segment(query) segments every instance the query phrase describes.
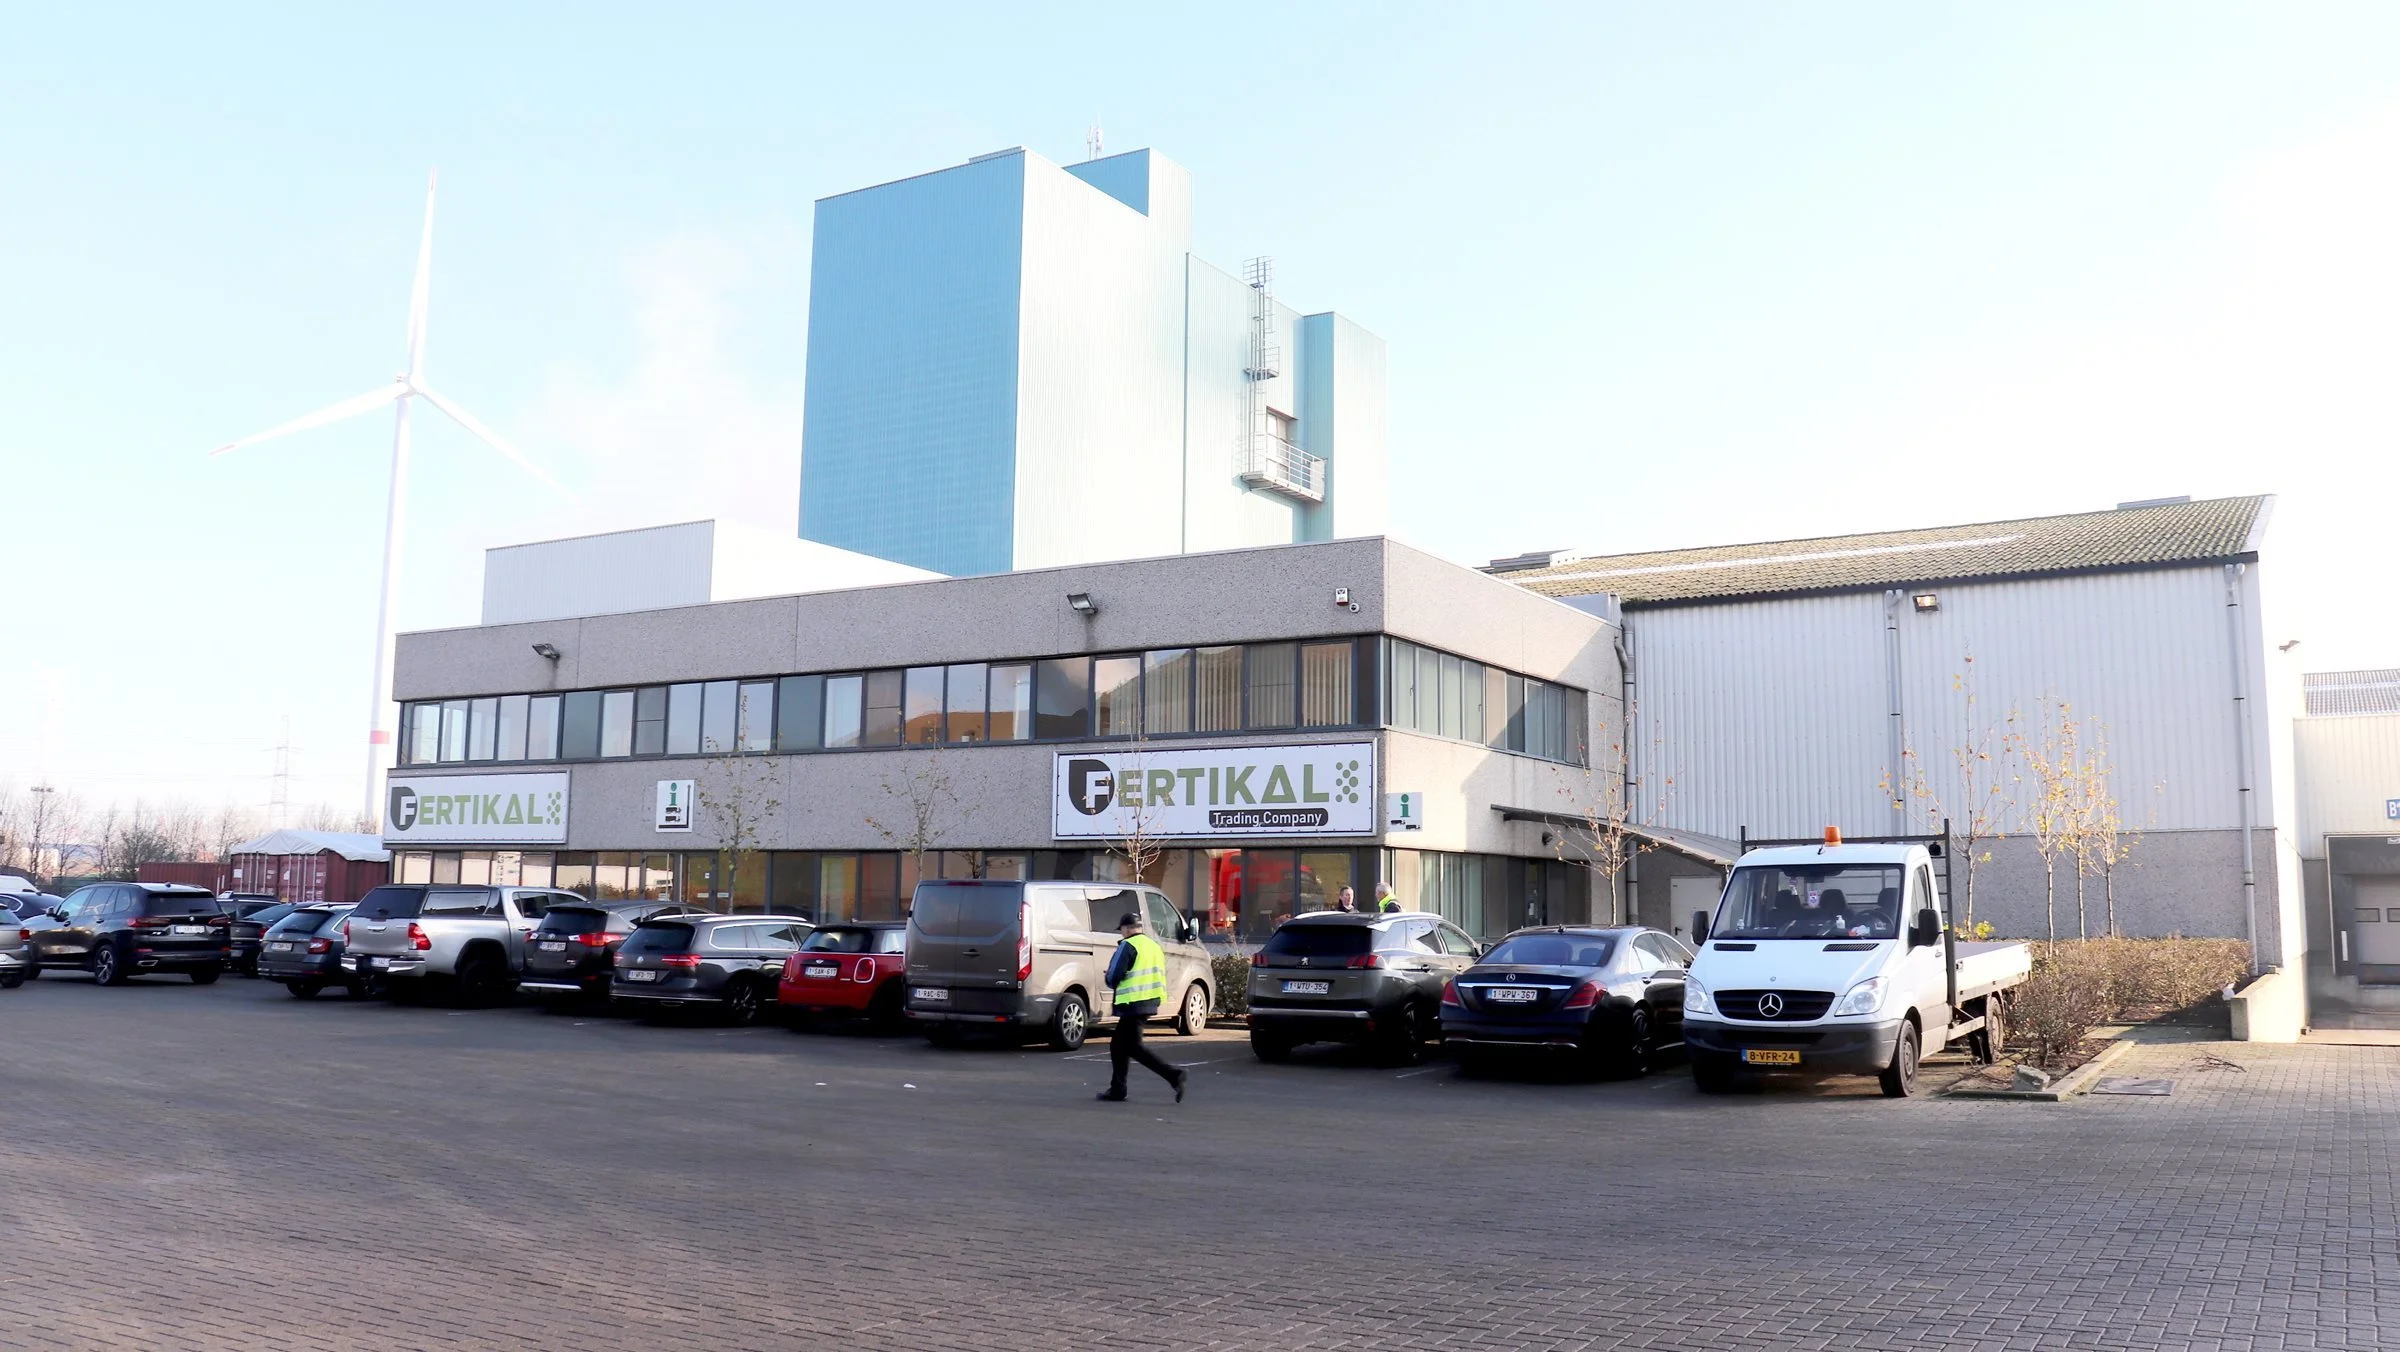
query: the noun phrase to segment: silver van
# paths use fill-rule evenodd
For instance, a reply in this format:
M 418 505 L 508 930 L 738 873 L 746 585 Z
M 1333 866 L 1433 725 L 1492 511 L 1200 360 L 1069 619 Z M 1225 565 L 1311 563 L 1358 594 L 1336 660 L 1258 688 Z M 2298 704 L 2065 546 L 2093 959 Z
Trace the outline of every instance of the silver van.
M 921 882 L 914 893 L 906 940 L 906 1015 L 937 1042 L 951 1041 L 966 1030 L 983 1029 L 1020 1035 L 1038 1032 L 1059 1050 L 1076 1050 L 1094 1028 L 1114 1018 L 1105 972 L 1118 940 L 1117 925 L 1126 912 L 1139 913 L 1166 956 L 1168 987 L 1160 1010 L 1186 1035 L 1204 1029 L 1216 994 L 1209 951 L 1198 940 L 1198 930 L 1161 891 L 1138 885 L 996 880 Z

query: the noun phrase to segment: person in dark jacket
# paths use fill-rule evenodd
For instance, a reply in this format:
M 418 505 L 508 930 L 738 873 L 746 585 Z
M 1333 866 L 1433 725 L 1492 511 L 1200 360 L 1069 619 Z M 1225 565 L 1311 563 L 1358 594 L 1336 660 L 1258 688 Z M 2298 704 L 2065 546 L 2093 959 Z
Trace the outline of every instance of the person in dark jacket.
M 1166 980 L 1164 951 L 1155 940 L 1143 932 L 1138 914 L 1124 913 L 1119 924 L 1121 939 L 1104 976 L 1114 992 L 1113 1008 L 1116 1021 L 1110 1044 L 1112 1079 L 1109 1089 L 1096 1096 L 1102 1101 L 1126 1101 L 1129 1063 L 1137 1060 L 1171 1084 L 1177 1102 L 1183 1100 L 1189 1073 L 1177 1069 L 1147 1050 L 1143 1043 L 1144 1025 L 1156 1013 L 1164 999 Z

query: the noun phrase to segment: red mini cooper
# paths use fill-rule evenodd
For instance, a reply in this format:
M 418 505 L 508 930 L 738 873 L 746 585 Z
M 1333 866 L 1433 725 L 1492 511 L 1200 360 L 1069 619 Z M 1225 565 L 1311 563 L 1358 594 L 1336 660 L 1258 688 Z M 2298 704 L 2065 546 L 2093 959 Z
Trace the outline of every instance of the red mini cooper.
M 795 1028 L 820 1015 L 863 1017 L 882 1028 L 896 1028 L 902 1023 L 905 923 L 834 923 L 818 927 L 784 964 L 779 985 L 779 1003 Z

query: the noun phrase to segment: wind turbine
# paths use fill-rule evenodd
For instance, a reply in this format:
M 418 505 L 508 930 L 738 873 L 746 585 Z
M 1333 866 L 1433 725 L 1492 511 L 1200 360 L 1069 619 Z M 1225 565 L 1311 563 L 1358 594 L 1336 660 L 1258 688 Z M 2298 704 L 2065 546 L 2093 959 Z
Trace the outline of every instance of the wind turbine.
M 424 352 L 429 297 L 431 249 L 437 176 L 429 173 L 425 219 L 412 290 L 407 338 L 407 369 L 392 382 L 259 433 L 224 444 L 210 453 L 214 457 L 246 446 L 331 424 L 390 405 L 396 406 L 369 724 L 369 759 L 362 812 L 371 831 L 378 828 L 382 816 L 381 781 L 394 752 L 389 688 L 394 646 L 393 615 L 400 574 L 407 501 L 411 404 L 420 398 L 549 487 L 566 497 L 563 487 L 490 428 L 424 383 Z

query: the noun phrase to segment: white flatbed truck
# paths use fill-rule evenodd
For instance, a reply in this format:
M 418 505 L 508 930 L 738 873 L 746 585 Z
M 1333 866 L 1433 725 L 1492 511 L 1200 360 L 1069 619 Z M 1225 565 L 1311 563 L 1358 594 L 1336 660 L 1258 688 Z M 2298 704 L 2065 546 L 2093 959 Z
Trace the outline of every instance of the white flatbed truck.
M 2031 953 L 2027 944 L 1959 941 L 1947 923 L 1946 896 L 1948 834 L 1846 841 L 1830 827 L 1821 841 L 1745 841 L 1713 916 L 1694 915 L 1698 951 L 1686 979 L 1684 1033 L 1689 1065 L 1702 1092 L 1725 1092 L 1753 1073 L 1874 1074 L 1887 1098 L 1913 1095 L 1923 1056 L 1963 1040 L 1977 1060 L 1990 1064 L 2005 1046 L 2006 993 L 2030 975 Z

